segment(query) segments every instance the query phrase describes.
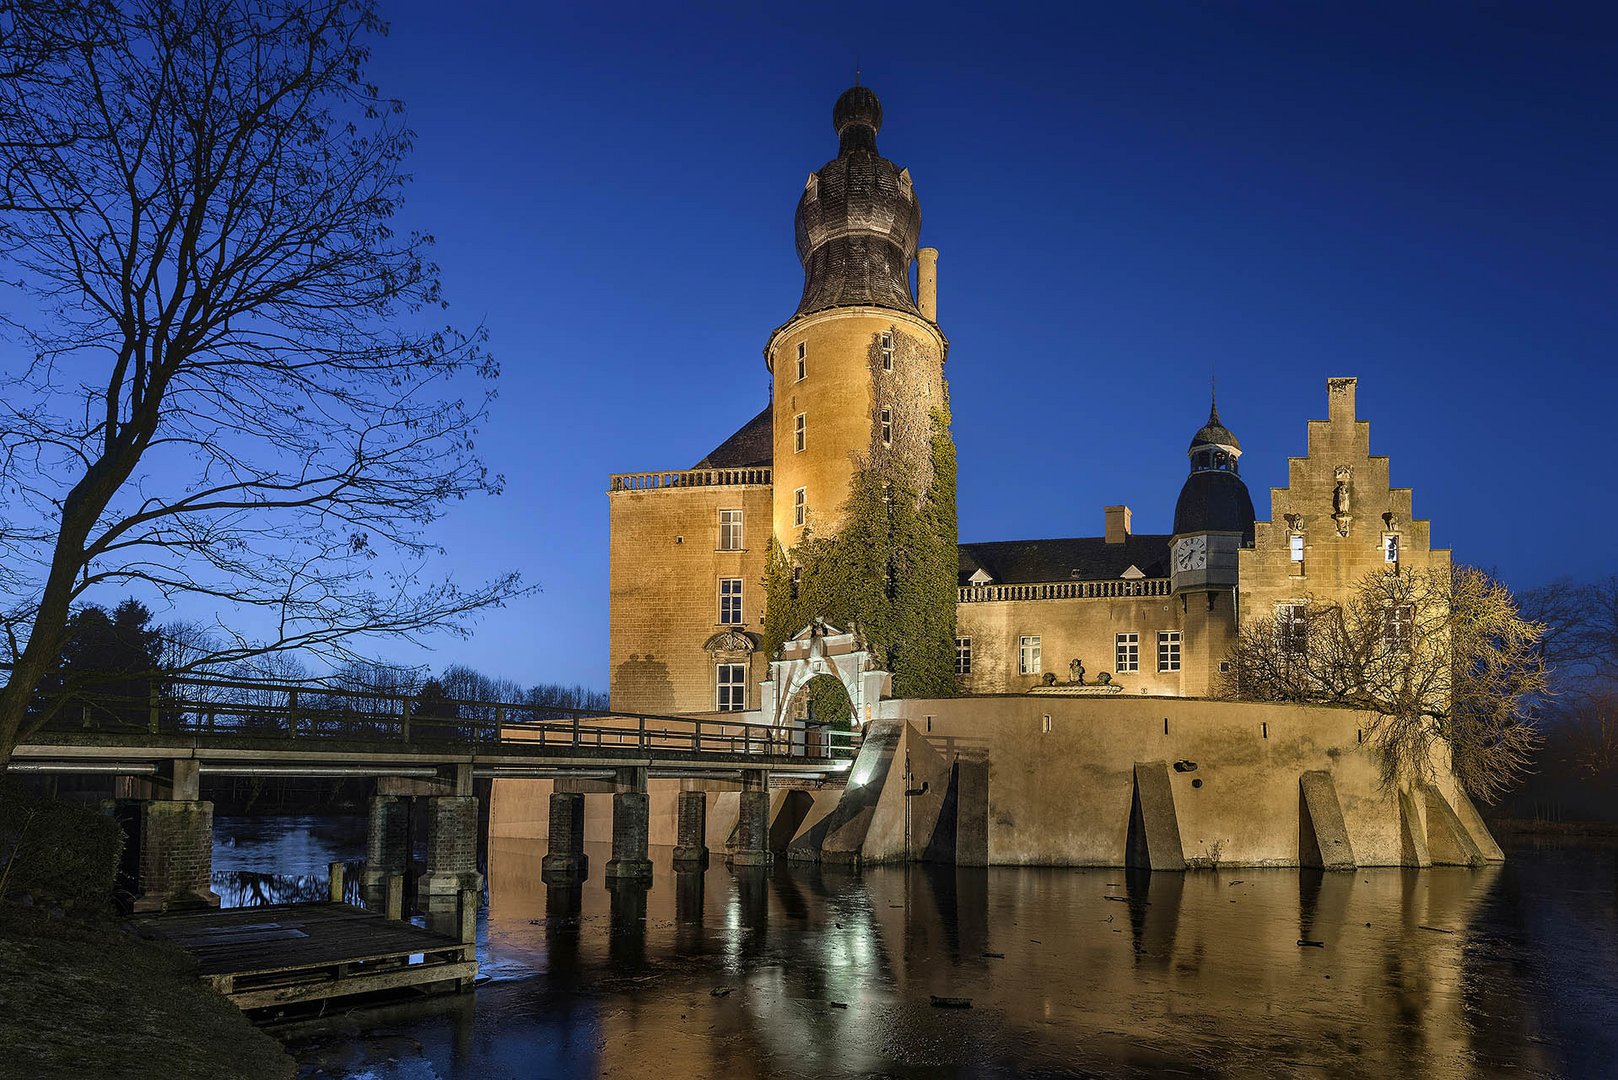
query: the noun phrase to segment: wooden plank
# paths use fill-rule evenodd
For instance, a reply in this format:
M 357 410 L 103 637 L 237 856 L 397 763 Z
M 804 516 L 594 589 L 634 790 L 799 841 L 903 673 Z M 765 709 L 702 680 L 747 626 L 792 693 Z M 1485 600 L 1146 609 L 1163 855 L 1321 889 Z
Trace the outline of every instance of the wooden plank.
M 165 939 L 189 951 L 201 948 L 238 944 L 307 939 L 310 935 L 303 930 L 292 928 L 256 928 L 239 931 L 225 927 L 216 928 L 193 935 L 175 935 Z
M 244 1010 L 268 1007 L 414 986 L 442 981 L 475 979 L 477 972 L 477 962 L 412 965 L 408 967 L 372 974 L 357 974 L 319 983 L 259 990 L 241 990 L 230 995 L 230 999 Z
M 361 963 L 423 954 L 447 952 L 464 948 L 460 943 L 440 940 L 435 942 L 394 943 L 383 947 L 343 948 L 340 943 L 331 943 L 331 947 L 320 950 L 280 951 L 261 950 L 257 952 L 235 951 L 214 955 L 203 953 L 195 954 L 201 974 L 219 974 L 228 973 L 240 976 L 258 975 L 344 962 Z

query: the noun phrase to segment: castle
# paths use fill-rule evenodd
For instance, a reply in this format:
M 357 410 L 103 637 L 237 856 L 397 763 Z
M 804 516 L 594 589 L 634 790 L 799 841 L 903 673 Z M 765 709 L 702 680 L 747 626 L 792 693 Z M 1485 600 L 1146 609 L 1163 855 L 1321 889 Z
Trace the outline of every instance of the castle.
M 1107 506 L 1098 537 L 960 543 L 956 542 L 946 360 L 950 346 L 938 319 L 936 249 L 919 247 L 921 214 L 913 176 L 877 152 L 882 109 L 871 89 L 857 85 L 839 96 L 832 112 L 839 154 L 808 176 L 794 222 L 805 286 L 795 312 L 766 339 L 763 356 L 773 381 L 771 404 L 688 470 L 614 475 L 610 483 L 610 655 L 612 708 L 643 713 L 764 713 L 766 721 L 804 715 L 800 682 L 776 687 L 770 661 L 795 648 L 789 635 L 819 615 L 873 666 L 894 672 L 895 683 L 864 693 L 847 677 L 851 697 L 969 694 L 1110 695 L 1200 698 L 1216 695 L 1226 658 L 1244 621 L 1273 616 L 1280 634 L 1301 618 L 1304 599 L 1337 600 L 1373 569 L 1447 567 L 1450 552 L 1431 549 L 1428 523 L 1413 519 L 1410 490 L 1390 486 L 1388 460 L 1370 453 L 1368 424 L 1356 417 L 1354 379 L 1328 379 L 1327 420 L 1309 422 L 1306 455 L 1289 459 L 1288 486 L 1271 491 L 1271 520 L 1259 521 L 1240 473 L 1241 444 L 1213 406 L 1187 448 L 1188 473 L 1175 506 L 1172 534 L 1135 534 L 1128 506 Z M 870 602 L 836 605 L 816 583 L 819 578 L 868 582 Z M 840 570 L 821 565 L 827 539 L 842 541 Z

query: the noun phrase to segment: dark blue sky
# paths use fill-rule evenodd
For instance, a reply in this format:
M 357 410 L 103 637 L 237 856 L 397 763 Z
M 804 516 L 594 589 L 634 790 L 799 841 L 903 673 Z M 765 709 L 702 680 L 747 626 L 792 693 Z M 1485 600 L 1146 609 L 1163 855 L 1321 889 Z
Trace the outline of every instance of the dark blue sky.
M 1210 373 L 1217 372 L 1222 415 L 1244 442 L 1243 470 L 1262 518 L 1310 419 L 1324 416 L 1326 377 L 1355 374 L 1374 446 L 1457 559 L 1499 569 L 1514 586 L 1613 572 L 1618 510 L 1610 468 L 1618 329 L 1618 17 L 1559 5 L 1474 6 L 1088 5 L 951 14 L 941 6 L 748 5 L 675 12 L 675 6 L 450 4 L 389 2 L 393 36 L 377 48 L 373 77 L 405 102 L 419 135 L 407 221 L 435 232 L 453 315 L 489 325 L 506 377 L 481 449 L 510 482 L 503 498 L 456 507 L 440 536 L 467 575 L 516 565 L 544 591 L 486 619 L 473 642 L 393 655 L 438 665 L 457 660 L 521 680 L 606 681 L 608 473 L 689 466 L 765 404 L 764 336 L 791 313 L 801 288 L 791 217 L 806 175 L 836 152 L 829 111 L 858 61 L 885 106 L 882 153 L 912 170 L 923 210 L 923 243 L 940 248 L 940 322 L 953 343 L 948 366 L 959 451 L 963 540 L 1099 534 L 1104 503 L 1130 503 L 1138 531 L 1168 531 L 1188 438 L 1205 417 Z

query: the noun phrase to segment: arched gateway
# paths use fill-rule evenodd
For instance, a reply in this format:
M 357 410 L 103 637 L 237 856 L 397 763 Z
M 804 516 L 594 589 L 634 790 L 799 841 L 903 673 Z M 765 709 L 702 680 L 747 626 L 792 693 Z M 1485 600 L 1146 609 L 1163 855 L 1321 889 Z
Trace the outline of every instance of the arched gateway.
M 891 691 L 892 674 L 876 668 L 874 658 L 857 632 L 843 631 L 817 620 L 786 641 L 770 664 L 770 677 L 760 684 L 760 707 L 764 719 L 780 728 L 793 727 L 809 716 L 811 699 L 826 703 L 836 696 L 821 691 L 826 679 L 835 678 L 846 692 L 850 722 L 855 729 L 875 718 L 878 701 Z

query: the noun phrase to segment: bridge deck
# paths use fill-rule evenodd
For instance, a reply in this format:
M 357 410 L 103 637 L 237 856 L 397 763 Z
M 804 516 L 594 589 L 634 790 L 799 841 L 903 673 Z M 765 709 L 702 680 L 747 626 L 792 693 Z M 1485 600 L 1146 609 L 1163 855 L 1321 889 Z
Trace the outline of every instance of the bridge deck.
M 344 904 L 323 902 L 195 911 L 138 917 L 132 921 L 141 935 L 173 944 L 194 956 L 201 976 L 241 1008 L 249 1010 L 387 990 L 438 986 L 444 989 L 470 986 L 478 971 L 473 944 Z
M 787 727 L 743 719 L 742 714 L 668 715 L 589 711 L 528 702 L 456 701 L 338 689 L 329 686 L 154 674 L 144 678 L 145 695 L 96 684 L 44 694 L 39 700 L 40 726 L 25 736 L 14 753 L 13 767 L 38 771 L 93 767 L 112 773 L 124 765 L 152 765 L 177 759 L 196 759 L 203 769 L 316 768 L 379 772 L 470 764 L 482 775 L 521 775 L 538 770 L 582 771 L 640 766 L 678 775 L 735 769 L 832 775 L 847 768 L 859 745 L 856 732 Z
M 537 768 L 577 769 L 645 766 L 676 771 L 699 771 L 723 768 L 834 775 L 849 768 L 849 759 L 783 754 L 760 742 L 748 750 L 676 748 L 633 739 L 549 743 L 513 739 L 475 744 L 423 741 L 408 743 L 319 738 L 298 739 L 228 735 L 44 732 L 17 746 L 13 760 L 21 766 L 33 762 L 115 762 L 196 759 L 206 772 L 209 765 L 319 766 L 385 769 L 468 763 L 491 775 L 518 774 Z

